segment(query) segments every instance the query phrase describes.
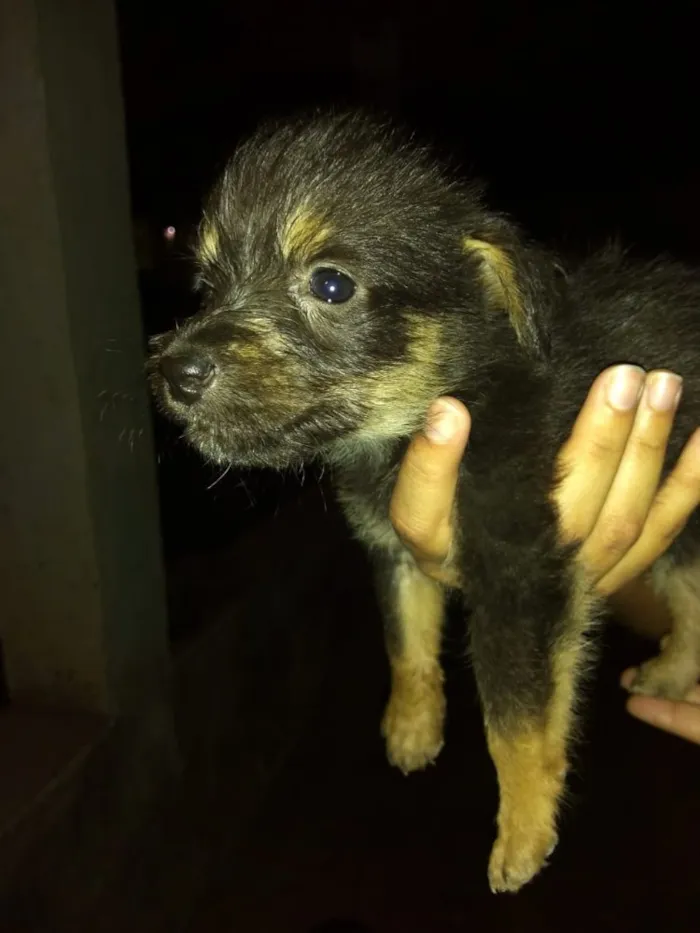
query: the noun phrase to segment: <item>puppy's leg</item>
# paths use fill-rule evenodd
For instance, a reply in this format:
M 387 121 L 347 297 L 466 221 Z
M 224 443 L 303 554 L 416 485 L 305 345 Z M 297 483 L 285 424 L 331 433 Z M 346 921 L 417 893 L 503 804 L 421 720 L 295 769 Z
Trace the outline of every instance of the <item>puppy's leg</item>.
M 471 626 L 473 663 L 484 710 L 488 747 L 497 771 L 499 789 L 498 835 L 490 856 L 489 881 L 493 892 L 515 892 L 534 877 L 545 864 L 557 842 L 556 823 L 568 768 L 567 747 L 572 732 L 578 681 L 587 659 L 587 634 L 595 614 L 592 591 L 578 578 L 567 598 L 564 592 L 558 624 L 547 626 L 546 619 L 559 599 L 556 593 L 544 598 L 530 582 L 530 592 L 499 601 L 519 610 L 516 618 L 501 624 L 495 615 L 481 611 L 474 613 Z
M 671 631 L 663 640 L 661 654 L 640 666 L 630 692 L 681 701 L 700 679 L 700 561 L 688 566 L 676 567 L 671 558 L 664 558 L 655 564 L 651 576 L 654 589 L 667 600 L 673 621 Z
M 444 615 L 444 589 L 420 571 L 411 557 L 406 554 L 395 560 L 388 558 L 376 567 L 379 589 L 385 619 L 386 643 L 391 669 L 391 694 L 382 722 L 382 733 L 386 740 L 387 756 L 390 762 L 405 773 L 421 769 L 435 760 L 442 747 L 445 704 L 440 656 L 441 638 Z

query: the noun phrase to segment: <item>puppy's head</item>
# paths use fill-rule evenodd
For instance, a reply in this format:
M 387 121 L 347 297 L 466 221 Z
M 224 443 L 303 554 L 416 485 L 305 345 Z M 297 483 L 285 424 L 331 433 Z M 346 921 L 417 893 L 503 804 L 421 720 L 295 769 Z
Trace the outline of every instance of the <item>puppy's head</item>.
M 361 445 L 401 436 L 417 429 L 432 398 L 456 388 L 473 333 L 474 354 L 488 313 L 508 319 L 522 346 L 536 353 L 543 342 L 527 295 L 528 274 L 520 275 L 521 254 L 510 227 L 482 210 L 478 189 L 456 185 L 428 154 L 385 125 L 359 115 L 323 116 L 261 130 L 237 152 L 213 190 L 205 210 L 196 247 L 203 309 L 183 327 L 155 339 L 149 369 L 154 391 L 164 412 L 183 423 L 187 439 L 212 461 L 280 467 L 319 455 L 334 458 Z M 454 346 L 455 333 L 466 336 L 463 346 Z

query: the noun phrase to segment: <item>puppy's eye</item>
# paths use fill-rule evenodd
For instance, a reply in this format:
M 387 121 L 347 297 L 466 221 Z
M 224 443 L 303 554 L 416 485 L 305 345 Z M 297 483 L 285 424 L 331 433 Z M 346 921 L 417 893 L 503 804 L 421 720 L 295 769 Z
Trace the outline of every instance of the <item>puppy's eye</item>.
M 321 301 L 333 304 L 339 304 L 348 301 L 355 294 L 355 284 L 351 278 L 344 273 L 331 269 L 318 269 L 312 273 L 310 281 L 310 289 L 312 294 Z

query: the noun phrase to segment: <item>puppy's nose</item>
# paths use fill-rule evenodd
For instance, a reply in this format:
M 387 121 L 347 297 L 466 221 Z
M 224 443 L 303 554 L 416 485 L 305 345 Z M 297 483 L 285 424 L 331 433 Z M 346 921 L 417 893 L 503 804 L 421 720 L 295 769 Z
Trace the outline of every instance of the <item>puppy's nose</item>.
M 205 356 L 195 352 L 190 352 L 185 354 L 165 355 L 161 358 L 159 366 L 162 374 L 168 384 L 171 394 L 179 401 L 185 404 L 191 404 L 199 400 L 214 377 L 215 371 L 214 364 Z

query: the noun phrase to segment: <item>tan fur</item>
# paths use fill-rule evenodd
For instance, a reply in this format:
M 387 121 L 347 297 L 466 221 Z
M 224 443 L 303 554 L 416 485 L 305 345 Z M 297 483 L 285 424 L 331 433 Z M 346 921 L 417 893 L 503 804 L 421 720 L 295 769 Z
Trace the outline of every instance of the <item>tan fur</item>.
M 367 441 L 381 442 L 396 436 L 397 430 L 406 433 L 420 429 L 431 401 L 446 390 L 439 373 L 442 342 L 441 322 L 408 315 L 410 324 L 410 349 L 404 362 L 373 371 L 370 375 L 340 379 L 334 390 L 343 401 L 356 399 L 358 406 L 367 407 L 371 412 L 355 437 L 350 437 L 339 443 L 335 455 L 336 462 L 342 461 L 344 447 L 349 458 L 354 455 L 355 444 L 362 443 L 364 452 L 368 450 Z M 229 347 L 232 359 L 245 361 L 247 378 L 256 378 L 256 392 L 271 391 L 288 393 L 285 399 L 275 398 L 275 407 L 302 412 L 307 406 L 299 395 L 299 386 L 304 385 L 306 373 L 301 363 L 297 363 L 277 329 L 263 317 L 247 322 L 253 334 Z M 378 446 L 378 455 L 384 451 Z
M 565 629 L 552 654 L 552 677 L 554 688 L 547 712 L 547 735 L 550 746 L 565 750 L 575 725 L 575 706 L 580 679 L 586 671 L 589 661 L 586 638 L 589 631 L 598 619 L 601 600 L 596 594 L 593 584 L 581 569 L 577 567 L 573 570 L 574 580 L 571 604 Z
M 410 316 L 410 346 L 406 360 L 394 365 L 378 369 L 370 375 L 341 381 L 340 391 L 362 400 L 370 408 L 371 412 L 361 430 L 362 438 L 390 438 L 413 432 L 422 426 L 429 405 L 437 397 L 447 391 L 447 387 L 443 382 L 440 365 L 443 346 L 442 325 L 438 320 Z
M 212 225 L 205 222 L 201 228 L 197 250 L 200 263 L 216 263 L 219 250 L 219 237 L 216 228 Z
M 284 258 L 288 260 L 293 256 L 301 261 L 308 261 L 323 247 L 330 237 L 332 231 L 325 220 L 302 208 L 293 214 L 290 220 L 284 228 L 281 237 L 281 248 Z
M 246 323 L 251 335 L 242 340 L 236 341 L 232 346 L 237 358 L 249 361 L 274 360 L 276 368 L 280 366 L 279 359 L 284 357 L 287 365 L 290 361 L 290 348 L 281 335 L 279 330 L 268 318 L 261 316 L 257 318 L 250 318 Z
M 487 725 L 488 746 L 498 774 L 500 800 L 498 818 L 498 837 L 492 850 L 489 866 L 489 880 L 493 892 L 517 891 L 541 869 L 556 845 L 556 819 L 559 799 L 563 790 L 566 771 L 566 759 L 554 749 L 550 748 L 544 723 L 524 722 L 505 734 Z
M 552 651 L 552 692 L 543 722 L 522 721 L 507 729 L 498 729 L 487 723 L 488 746 L 498 774 L 500 797 L 497 840 L 492 851 L 489 870 L 490 883 L 493 891 L 516 891 L 539 872 L 556 844 L 556 823 L 568 767 L 567 750 L 574 727 L 575 705 L 578 683 L 587 663 L 586 634 L 597 617 L 598 600 L 591 584 L 581 570 L 575 569 L 573 594 L 567 622 L 562 635 Z
M 518 284 L 515 270 L 511 261 L 504 250 L 488 242 L 471 238 L 464 238 L 464 250 L 479 259 L 479 272 L 489 300 L 496 306 L 506 311 L 520 344 L 525 343 L 525 315 L 522 295 Z
M 443 729 L 445 710 L 440 652 L 444 609 L 444 593 L 442 587 L 424 575 L 411 560 L 399 564 L 396 577 L 398 622 L 399 630 L 394 648 L 389 642 L 389 652 L 392 680 L 391 694 L 382 723 L 382 731 L 386 740 L 388 760 L 406 773 L 421 769 L 435 760 L 443 745 Z

